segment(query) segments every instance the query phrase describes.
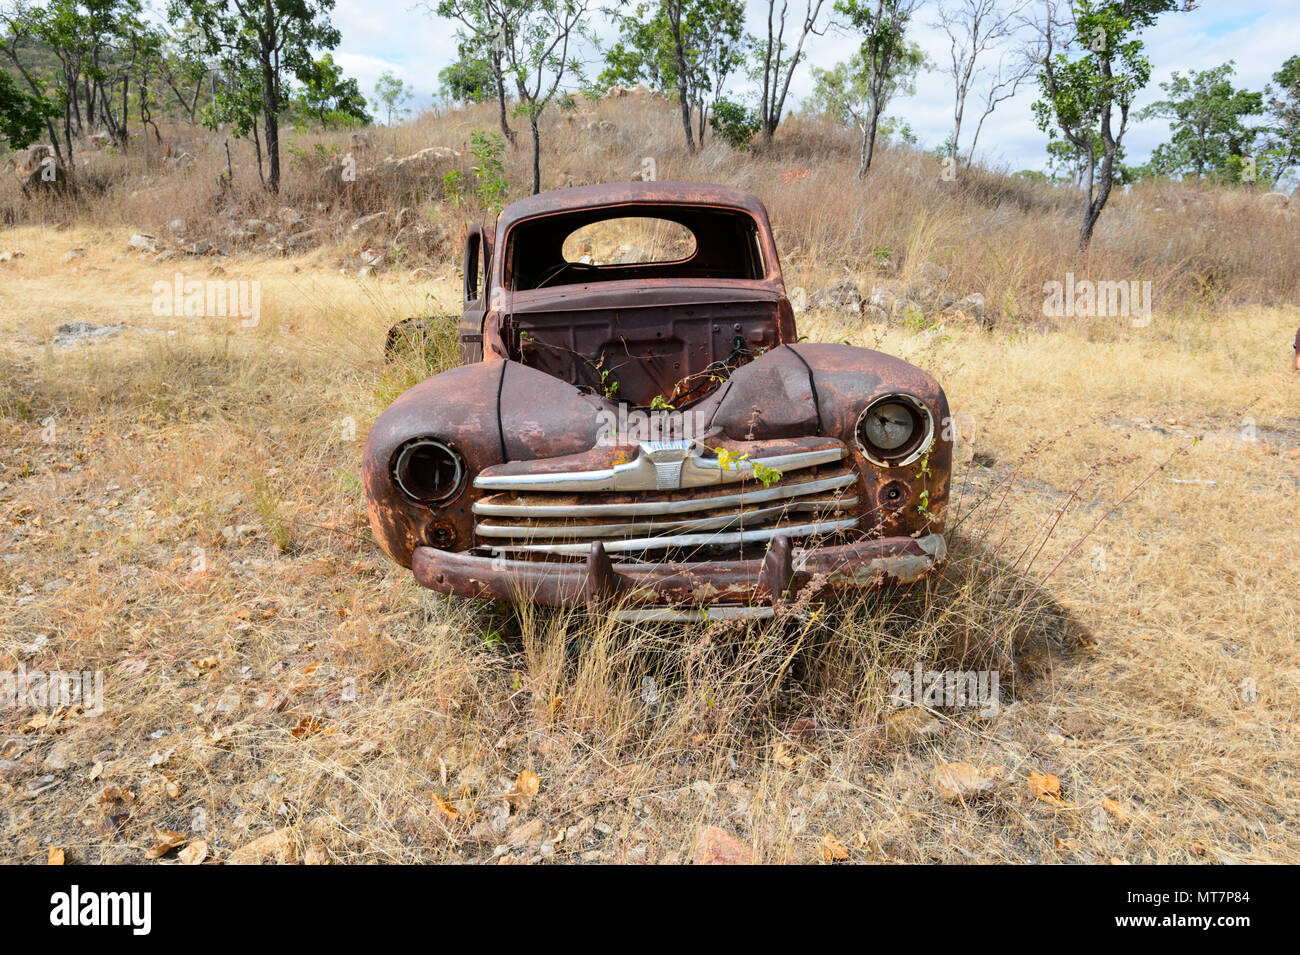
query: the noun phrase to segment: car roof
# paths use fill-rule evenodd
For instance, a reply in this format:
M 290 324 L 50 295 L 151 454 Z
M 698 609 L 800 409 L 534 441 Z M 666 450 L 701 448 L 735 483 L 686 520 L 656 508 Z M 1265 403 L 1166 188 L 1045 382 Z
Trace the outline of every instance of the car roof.
M 699 205 L 725 207 L 748 212 L 766 226 L 767 222 L 766 209 L 757 197 L 743 190 L 728 186 L 689 182 L 650 182 L 630 181 L 582 186 L 540 193 L 517 201 L 505 207 L 499 218 L 499 226 L 506 228 L 523 219 L 545 214 L 627 204 Z

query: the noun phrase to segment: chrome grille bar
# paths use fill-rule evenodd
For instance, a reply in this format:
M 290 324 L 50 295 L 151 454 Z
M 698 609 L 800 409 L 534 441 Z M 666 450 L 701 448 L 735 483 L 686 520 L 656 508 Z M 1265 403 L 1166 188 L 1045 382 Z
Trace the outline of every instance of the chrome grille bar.
M 836 490 L 854 484 L 858 478 L 854 472 L 792 484 L 783 483 L 725 495 L 701 498 L 646 500 L 617 504 L 535 504 L 517 499 L 509 503 L 492 498 L 481 499 L 473 504 L 473 514 L 482 517 L 568 518 L 637 517 L 687 513 L 725 507 L 739 507 Z
M 801 524 L 781 524 L 771 527 L 739 532 L 688 534 L 649 537 L 603 542 L 606 553 L 633 553 L 674 548 L 690 548 L 711 546 L 728 547 L 771 540 L 779 535 L 787 535 L 793 538 L 836 533 L 856 527 L 858 518 L 850 518 Z M 504 545 L 499 550 L 519 552 L 584 555 L 592 549 L 590 542 L 579 543 Z
M 478 522 L 475 532 L 481 537 L 489 538 L 558 539 L 609 537 L 672 531 L 693 532 L 724 529 L 750 523 L 757 524 L 786 514 L 824 511 L 837 511 L 856 506 L 858 502 L 856 497 L 803 500 L 706 517 L 658 522 L 637 522 L 578 525 L 501 525 Z
M 632 461 L 599 470 L 507 475 L 479 475 L 475 480 L 475 487 L 491 490 L 594 492 L 637 491 L 703 487 L 742 482 L 756 478 L 754 465 L 784 473 L 836 462 L 848 453 L 844 446 L 774 455 L 750 461 L 737 461 L 726 467 L 717 459 L 689 453 L 683 448 L 653 448 L 647 443 L 642 445 L 642 452 Z M 677 483 L 668 484 L 669 474 Z

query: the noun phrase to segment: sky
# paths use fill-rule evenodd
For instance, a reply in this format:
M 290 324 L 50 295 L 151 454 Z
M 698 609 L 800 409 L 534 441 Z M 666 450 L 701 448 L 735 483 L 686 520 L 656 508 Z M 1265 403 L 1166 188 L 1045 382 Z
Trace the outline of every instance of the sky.
M 1203 70 L 1234 59 L 1237 86 L 1260 91 L 1287 57 L 1300 53 L 1300 3 L 1295 0 L 1204 0 L 1192 12 L 1165 14 L 1143 35 L 1154 70 L 1152 81 L 1137 103 L 1139 107 L 1162 97 L 1157 83 L 1168 80 L 1173 71 Z M 456 58 L 455 24 L 437 19 L 408 0 L 336 0 L 334 20 L 343 37 L 334 57 L 370 97 L 379 74 L 389 70 L 415 88 L 414 106 L 430 105 L 438 88 L 438 72 Z M 910 35 L 937 66 L 917 79 L 915 95 L 897 97 L 888 104 L 887 113 L 907 122 L 927 149 L 941 144 L 951 131 L 953 98 L 948 36 L 937 25 L 937 0 L 926 0 L 910 28 Z M 1027 83 L 1016 97 L 1000 104 L 980 133 L 978 156 L 989 164 L 1014 169 L 1044 169 L 1046 135 L 1036 127 L 1031 110 L 1037 87 Z M 1132 125 L 1126 140 L 1128 162 L 1143 162 L 1154 147 L 1168 137 L 1167 125 L 1160 119 Z M 809 41 L 813 64 L 823 66 L 848 59 L 857 45 L 851 35 L 830 31 Z M 797 103 L 812 90 L 807 60 L 796 71 L 789 98 Z M 748 0 L 749 28 L 754 34 L 765 28 L 767 6 L 765 0 Z M 597 17 L 596 36 L 609 40 L 614 31 Z M 599 53 L 593 49 L 586 58 L 591 73 L 599 71 Z M 745 84 L 732 84 L 731 99 L 745 93 Z M 803 0 L 790 0 L 790 9 L 800 16 Z M 976 94 L 972 93 L 967 106 L 968 124 Z

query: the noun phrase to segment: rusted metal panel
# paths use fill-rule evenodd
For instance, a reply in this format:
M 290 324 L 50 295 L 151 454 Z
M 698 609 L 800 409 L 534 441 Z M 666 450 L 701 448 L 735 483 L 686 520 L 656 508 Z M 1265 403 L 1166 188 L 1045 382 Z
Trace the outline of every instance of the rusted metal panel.
M 614 563 L 594 544 L 589 558 L 564 562 L 508 560 L 420 547 L 414 553 L 413 571 L 421 585 L 445 594 L 561 606 L 582 605 L 595 593 L 614 597 L 628 604 L 689 605 L 768 603 L 810 588 L 814 596 L 914 582 L 933 570 L 945 557 L 942 535 L 934 534 L 918 539 L 907 537 L 880 538 L 787 551 L 790 542 L 785 538 L 760 559 L 666 563 L 655 565 Z

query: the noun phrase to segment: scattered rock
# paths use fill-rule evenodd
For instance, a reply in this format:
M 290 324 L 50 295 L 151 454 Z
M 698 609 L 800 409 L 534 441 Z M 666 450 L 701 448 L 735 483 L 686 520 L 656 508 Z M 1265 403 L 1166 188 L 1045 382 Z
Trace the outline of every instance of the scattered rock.
M 129 248 L 153 253 L 159 251 L 159 244 L 155 236 L 148 234 L 133 234 L 128 241 Z
M 942 728 L 940 721 L 932 714 L 922 707 L 911 706 L 900 710 L 887 717 L 885 721 L 886 741 L 904 745 L 916 740 L 936 735 Z
M 957 803 L 969 801 L 985 795 L 995 790 L 1005 775 L 1005 769 L 999 765 L 980 770 L 965 761 L 938 765 L 932 775 L 932 784 L 941 797 L 949 802 Z
M 63 189 L 67 184 L 66 170 L 58 159 L 52 147 L 47 144 L 39 144 L 15 152 L 10 161 L 25 196 L 29 196 L 36 192 Z
M 364 215 L 357 219 L 350 227 L 349 232 L 354 234 L 356 233 L 380 229 L 387 220 L 387 213 L 383 212 L 376 212 L 370 214 Z
M 68 262 L 85 257 L 85 249 L 79 247 L 77 248 L 71 248 L 66 251 L 62 257 L 62 261 Z
M 749 865 L 754 861 L 751 847 L 724 829 L 712 826 L 705 826 L 700 829 L 697 835 L 693 862 L 698 865 Z
M 858 285 L 852 279 L 843 279 L 814 293 L 809 300 L 810 307 L 854 314 L 862 311 L 864 299 Z
M 186 231 L 187 227 L 186 220 L 178 218 L 171 220 L 168 224 L 168 228 L 173 232 L 181 233 Z
M 61 325 L 55 329 L 51 339 L 52 344 L 65 347 L 113 336 L 121 332 L 125 326 L 121 324 L 110 326 L 102 326 L 87 322 L 74 322 Z
M 7 250 L 0 253 L 0 262 L 8 262 L 25 256 L 25 253 L 15 250 Z
M 296 845 L 289 829 L 284 828 L 260 837 L 232 852 L 226 860 L 226 865 L 242 865 L 261 864 L 268 861 L 287 863 L 294 861 L 297 855 Z
M 57 772 L 68 769 L 76 763 L 77 759 L 76 750 L 73 744 L 67 740 L 59 740 L 51 747 L 42 764 L 45 769 Z
M 190 255 L 207 255 L 212 249 L 211 243 L 201 240 L 194 243 L 184 246 L 182 251 Z
M 545 823 L 540 819 L 534 819 L 518 826 L 507 835 L 505 844 L 515 847 L 526 845 L 541 837 L 545 832 Z
M 289 236 L 283 241 L 282 247 L 289 251 L 300 251 L 318 244 L 325 236 L 322 228 L 312 228 Z
M 945 267 L 932 262 L 922 262 L 918 269 L 918 276 L 922 281 L 933 284 L 938 284 L 947 280 L 950 271 Z
M 986 299 L 981 293 L 972 293 L 957 301 L 956 308 L 970 316 L 983 321 L 986 315 Z

